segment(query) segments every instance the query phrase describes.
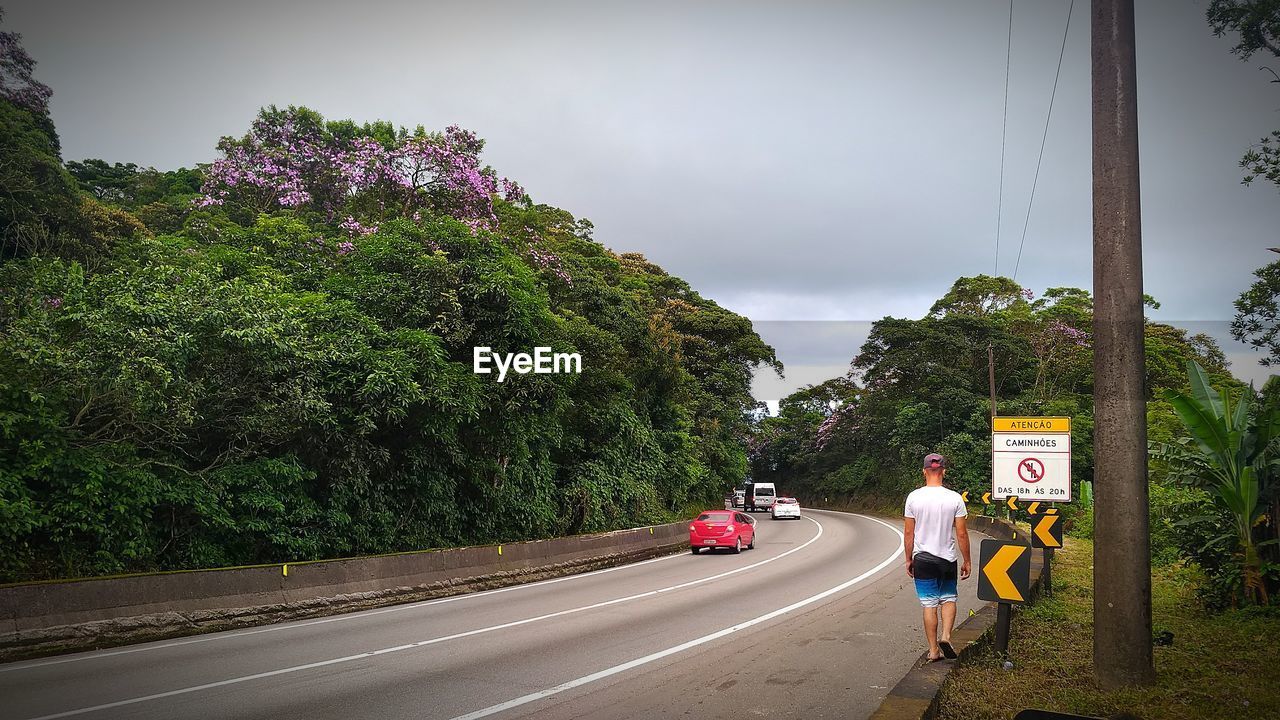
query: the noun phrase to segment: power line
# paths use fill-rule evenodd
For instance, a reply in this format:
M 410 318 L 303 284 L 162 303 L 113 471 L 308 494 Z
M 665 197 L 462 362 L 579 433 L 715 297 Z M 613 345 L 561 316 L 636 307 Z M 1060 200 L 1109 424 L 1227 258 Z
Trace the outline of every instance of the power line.
M 1009 82 L 1010 76 L 1011 44 L 1013 12 L 1013 0 L 1010 0 L 1006 57 L 1006 73 L 1004 87 L 1004 100 L 1002 128 L 997 220 L 994 265 L 993 275 L 998 277 L 999 246 L 1001 231 L 1003 190 L 1007 128 Z
M 1071 0 L 1066 21 L 1054 82 L 1049 104 L 1038 158 L 1022 233 L 1014 272 L 1012 278 L 1016 280 L 1031 214 L 1048 132 L 1064 55 L 1075 0 Z

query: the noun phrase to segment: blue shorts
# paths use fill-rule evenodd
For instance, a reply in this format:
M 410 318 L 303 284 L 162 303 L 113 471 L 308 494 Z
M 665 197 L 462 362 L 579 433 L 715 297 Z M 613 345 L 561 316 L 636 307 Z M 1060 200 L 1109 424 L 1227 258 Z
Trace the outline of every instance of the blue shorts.
M 936 607 L 945 602 L 957 602 L 957 563 L 923 552 L 915 555 L 913 559 L 913 572 L 917 594 L 923 607 Z
M 957 578 L 945 578 L 915 579 L 916 592 L 923 607 L 938 607 L 941 603 L 957 601 Z

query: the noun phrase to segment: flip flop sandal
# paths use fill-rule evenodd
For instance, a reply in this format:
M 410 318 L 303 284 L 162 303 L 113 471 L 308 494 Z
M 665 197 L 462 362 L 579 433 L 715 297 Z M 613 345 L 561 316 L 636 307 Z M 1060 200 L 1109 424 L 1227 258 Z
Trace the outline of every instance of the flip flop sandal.
M 954 659 L 958 658 L 958 654 L 949 641 L 940 641 L 939 646 L 945 658 L 950 659 Z

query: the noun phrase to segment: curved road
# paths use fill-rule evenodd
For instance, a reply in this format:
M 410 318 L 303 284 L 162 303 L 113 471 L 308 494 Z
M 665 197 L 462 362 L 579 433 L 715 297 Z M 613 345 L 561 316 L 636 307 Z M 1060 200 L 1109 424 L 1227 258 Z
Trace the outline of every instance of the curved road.
M 383 718 L 446 719 L 692 717 L 866 717 L 923 651 L 919 609 L 901 566 L 901 527 L 874 517 L 808 510 L 801 521 L 773 521 L 758 515 L 756 549 L 741 553 L 681 554 L 554 580 L 357 613 L 31 661 L 0 665 L 0 719 L 62 718 Z M 961 585 L 961 614 L 978 605 L 972 580 Z

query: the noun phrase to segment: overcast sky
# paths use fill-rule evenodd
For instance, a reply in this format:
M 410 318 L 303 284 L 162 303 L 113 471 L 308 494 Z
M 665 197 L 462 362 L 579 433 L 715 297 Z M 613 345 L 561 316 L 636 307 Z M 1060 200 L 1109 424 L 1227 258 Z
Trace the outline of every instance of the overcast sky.
M 66 159 L 99 158 L 166 169 L 211 161 L 218 136 L 243 134 L 261 105 L 305 104 L 331 118 L 378 119 L 439 129 L 456 122 L 487 138 L 486 161 L 526 186 L 536 201 L 554 204 L 595 222 L 597 239 L 620 252 L 639 251 L 728 308 L 765 322 L 758 327 L 788 366 L 787 380 L 758 379 L 762 400 L 845 371 L 868 322 L 886 315 L 920 317 L 959 275 L 1014 271 L 1069 0 L 1017 0 L 1014 12 L 1004 204 L 999 258 L 995 255 L 1008 2 L 907 2 L 324 2 L 90 1 L 6 2 L 5 28 L 19 32 L 38 63 L 36 76 L 55 90 L 51 105 Z M 1272 184 L 1241 187 L 1238 159 L 1246 147 L 1280 125 L 1280 86 L 1257 68 L 1275 57 L 1241 63 L 1203 21 L 1206 0 L 1138 0 L 1137 27 L 1145 286 L 1164 306 L 1152 316 L 1165 321 L 1218 321 L 1219 336 L 1253 270 L 1276 258 L 1264 248 L 1280 244 L 1280 195 Z M 1016 280 L 1038 293 L 1051 286 L 1091 287 L 1088 0 L 1076 2 L 1045 155 Z M 1263 378 L 1247 351 L 1232 356 L 1238 376 Z

